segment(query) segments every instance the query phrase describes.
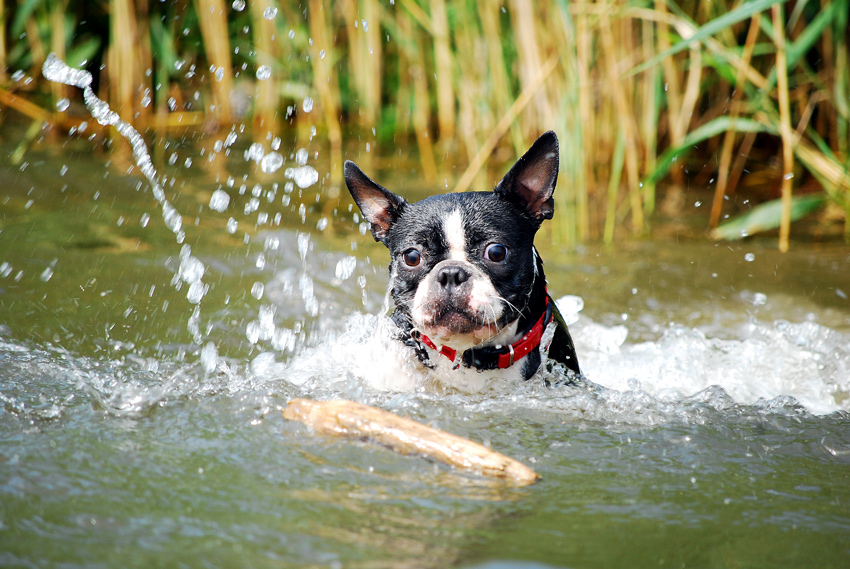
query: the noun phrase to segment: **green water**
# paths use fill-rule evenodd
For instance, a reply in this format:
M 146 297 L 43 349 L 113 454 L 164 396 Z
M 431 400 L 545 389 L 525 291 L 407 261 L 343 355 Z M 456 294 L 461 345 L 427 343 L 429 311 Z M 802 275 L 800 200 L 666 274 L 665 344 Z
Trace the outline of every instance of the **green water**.
M 553 295 L 581 295 L 586 306 L 572 329 L 591 388 L 546 389 L 536 381 L 477 394 L 378 391 L 348 364 L 361 351 L 374 367 L 387 364 L 362 338 L 369 335 L 383 300 L 387 273 L 383 249 L 360 234 L 345 199 L 328 200 L 326 182 L 286 195 L 281 176 L 262 176 L 241 157 L 247 140 L 228 157 L 226 174 L 210 173 L 192 139 L 164 151 L 157 167 L 175 183 L 166 185 L 168 197 L 183 215 L 188 245 L 205 266 L 209 290 L 199 305 L 200 346 L 186 328 L 196 306 L 172 282 L 181 251 L 137 171 L 126 174 L 85 139 L 40 146 L 26 153 L 26 167 L 0 162 L 0 515 L 0 567 L 846 567 L 850 561 L 850 250 L 840 246 L 799 246 L 780 256 L 768 241 L 721 245 L 699 241 L 626 243 L 611 250 L 591 247 L 568 253 L 541 233 L 539 243 Z M 517 490 L 362 442 L 326 439 L 281 418 L 280 409 L 294 396 L 358 399 L 485 443 L 536 468 L 543 481 Z M 291 338 L 286 348 L 248 333 L 264 307 L 274 306 L 273 325 Z M 211 211 L 209 198 L 220 185 L 232 195 L 227 212 Z M 219 355 L 214 371 L 204 370 L 201 347 L 211 342 Z M 10 157 L 16 131 L 6 124 L 0 156 Z M 256 184 L 261 186 L 259 211 L 244 213 Z M 357 258 L 351 276 L 338 273 L 341 260 Z M 386 166 L 403 191 L 421 191 Z M 230 216 L 239 222 L 235 234 L 225 228 Z M 327 169 L 321 157 L 311 161 L 322 175 Z M 329 219 L 330 230 L 316 229 L 322 218 Z

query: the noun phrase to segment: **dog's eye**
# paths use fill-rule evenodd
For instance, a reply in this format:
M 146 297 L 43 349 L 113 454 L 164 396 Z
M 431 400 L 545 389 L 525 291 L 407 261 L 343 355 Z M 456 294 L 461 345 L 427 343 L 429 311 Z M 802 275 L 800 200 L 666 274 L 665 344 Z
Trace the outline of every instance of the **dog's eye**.
M 491 244 L 487 246 L 484 254 L 485 258 L 493 262 L 501 262 L 505 260 L 507 255 L 508 250 L 504 245 L 498 244 Z
M 408 266 L 413 267 L 418 266 L 421 261 L 421 256 L 419 252 L 415 249 L 408 249 L 403 253 L 403 257 L 404 261 Z

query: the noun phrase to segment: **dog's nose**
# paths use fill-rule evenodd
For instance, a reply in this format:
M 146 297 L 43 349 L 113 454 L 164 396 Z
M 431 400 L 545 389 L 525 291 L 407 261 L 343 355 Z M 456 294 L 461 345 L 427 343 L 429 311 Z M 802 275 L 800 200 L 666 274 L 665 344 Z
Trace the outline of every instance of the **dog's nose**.
M 449 265 L 440 269 L 437 278 L 438 283 L 445 289 L 450 290 L 455 287 L 459 286 L 470 278 L 470 274 L 462 267 L 457 265 Z

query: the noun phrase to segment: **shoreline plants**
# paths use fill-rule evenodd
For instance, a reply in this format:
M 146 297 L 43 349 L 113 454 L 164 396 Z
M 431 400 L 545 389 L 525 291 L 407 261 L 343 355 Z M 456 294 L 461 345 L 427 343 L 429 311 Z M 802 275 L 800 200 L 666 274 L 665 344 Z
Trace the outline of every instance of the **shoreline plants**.
M 64 0 L 0 0 L 0 128 L 11 110 L 31 119 L 30 141 L 46 123 L 69 130 L 87 117 L 61 102 L 80 95 L 44 80 L 39 70 L 49 52 L 94 74 L 99 96 L 143 132 L 229 128 L 235 124 L 251 129 L 257 138 L 299 127 L 307 99 L 314 108 L 311 120 L 330 150 L 332 184 L 340 185 L 343 143 L 363 133 L 371 133 L 377 149 L 415 146 L 426 181 L 446 180 L 455 190 L 483 189 L 495 181 L 487 162 L 508 162 L 544 130 L 555 130 L 561 139 L 561 178 L 554 238 L 566 244 L 597 240 L 611 243 L 617 233 L 647 234 L 653 214 L 679 215 L 689 187 L 711 187 L 714 194 L 707 228 L 716 239 L 733 239 L 779 227 L 779 249 L 788 250 L 791 221 L 826 205 L 844 217 L 844 238 L 850 243 L 850 83 L 848 48 L 850 0 L 533 1 L 529 0 L 303 0 L 297 3 L 272 0 L 103 0 L 95 3 Z

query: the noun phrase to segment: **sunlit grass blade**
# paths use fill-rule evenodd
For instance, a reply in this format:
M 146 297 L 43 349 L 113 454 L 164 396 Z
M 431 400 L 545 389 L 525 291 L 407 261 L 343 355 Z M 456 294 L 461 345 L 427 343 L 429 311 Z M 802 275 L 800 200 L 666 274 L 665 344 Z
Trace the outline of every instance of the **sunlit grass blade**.
M 712 238 L 720 240 L 737 240 L 761 232 L 775 229 L 779 227 L 782 219 L 784 206 L 781 198 L 758 205 L 750 211 L 720 225 L 711 232 Z M 815 211 L 822 206 L 826 198 L 823 193 L 794 196 L 791 201 L 790 216 L 791 221 L 795 221 Z
M 613 243 L 616 221 L 617 199 L 624 159 L 624 154 L 625 140 L 624 129 L 619 129 L 611 165 L 611 176 L 609 180 L 605 224 L 603 238 L 604 243 L 609 244 Z
M 770 131 L 765 125 L 755 120 L 747 118 L 732 119 L 729 117 L 721 116 L 695 129 L 689 133 L 681 144 L 669 148 L 661 155 L 655 169 L 645 177 L 644 182 L 656 183 L 664 177 L 679 158 L 691 151 L 695 145 L 717 135 L 721 134 L 730 129 L 740 132 L 766 132 Z
M 649 60 L 635 67 L 630 71 L 630 75 L 638 74 L 662 61 L 666 58 L 689 48 L 696 43 L 708 38 L 722 30 L 747 19 L 756 13 L 765 11 L 775 4 L 786 1 L 787 0 L 753 0 L 749 2 L 745 2 L 738 7 L 712 20 L 695 30 L 692 36 L 683 39 Z
M 736 131 L 732 129 L 727 129 L 724 135 L 718 170 L 718 177 L 709 222 L 709 228 L 715 228 L 719 222 L 722 211 L 723 198 L 726 194 L 730 179 L 730 169 L 732 165 L 732 154 Z M 751 20 L 744 48 L 743 59 L 744 66 L 749 67 L 752 56 L 754 44 L 759 33 L 760 14 L 755 14 Z M 739 101 L 743 98 L 745 75 L 744 70 L 739 67 L 733 85 L 735 89 L 732 97 L 730 118 L 734 120 L 738 117 Z

